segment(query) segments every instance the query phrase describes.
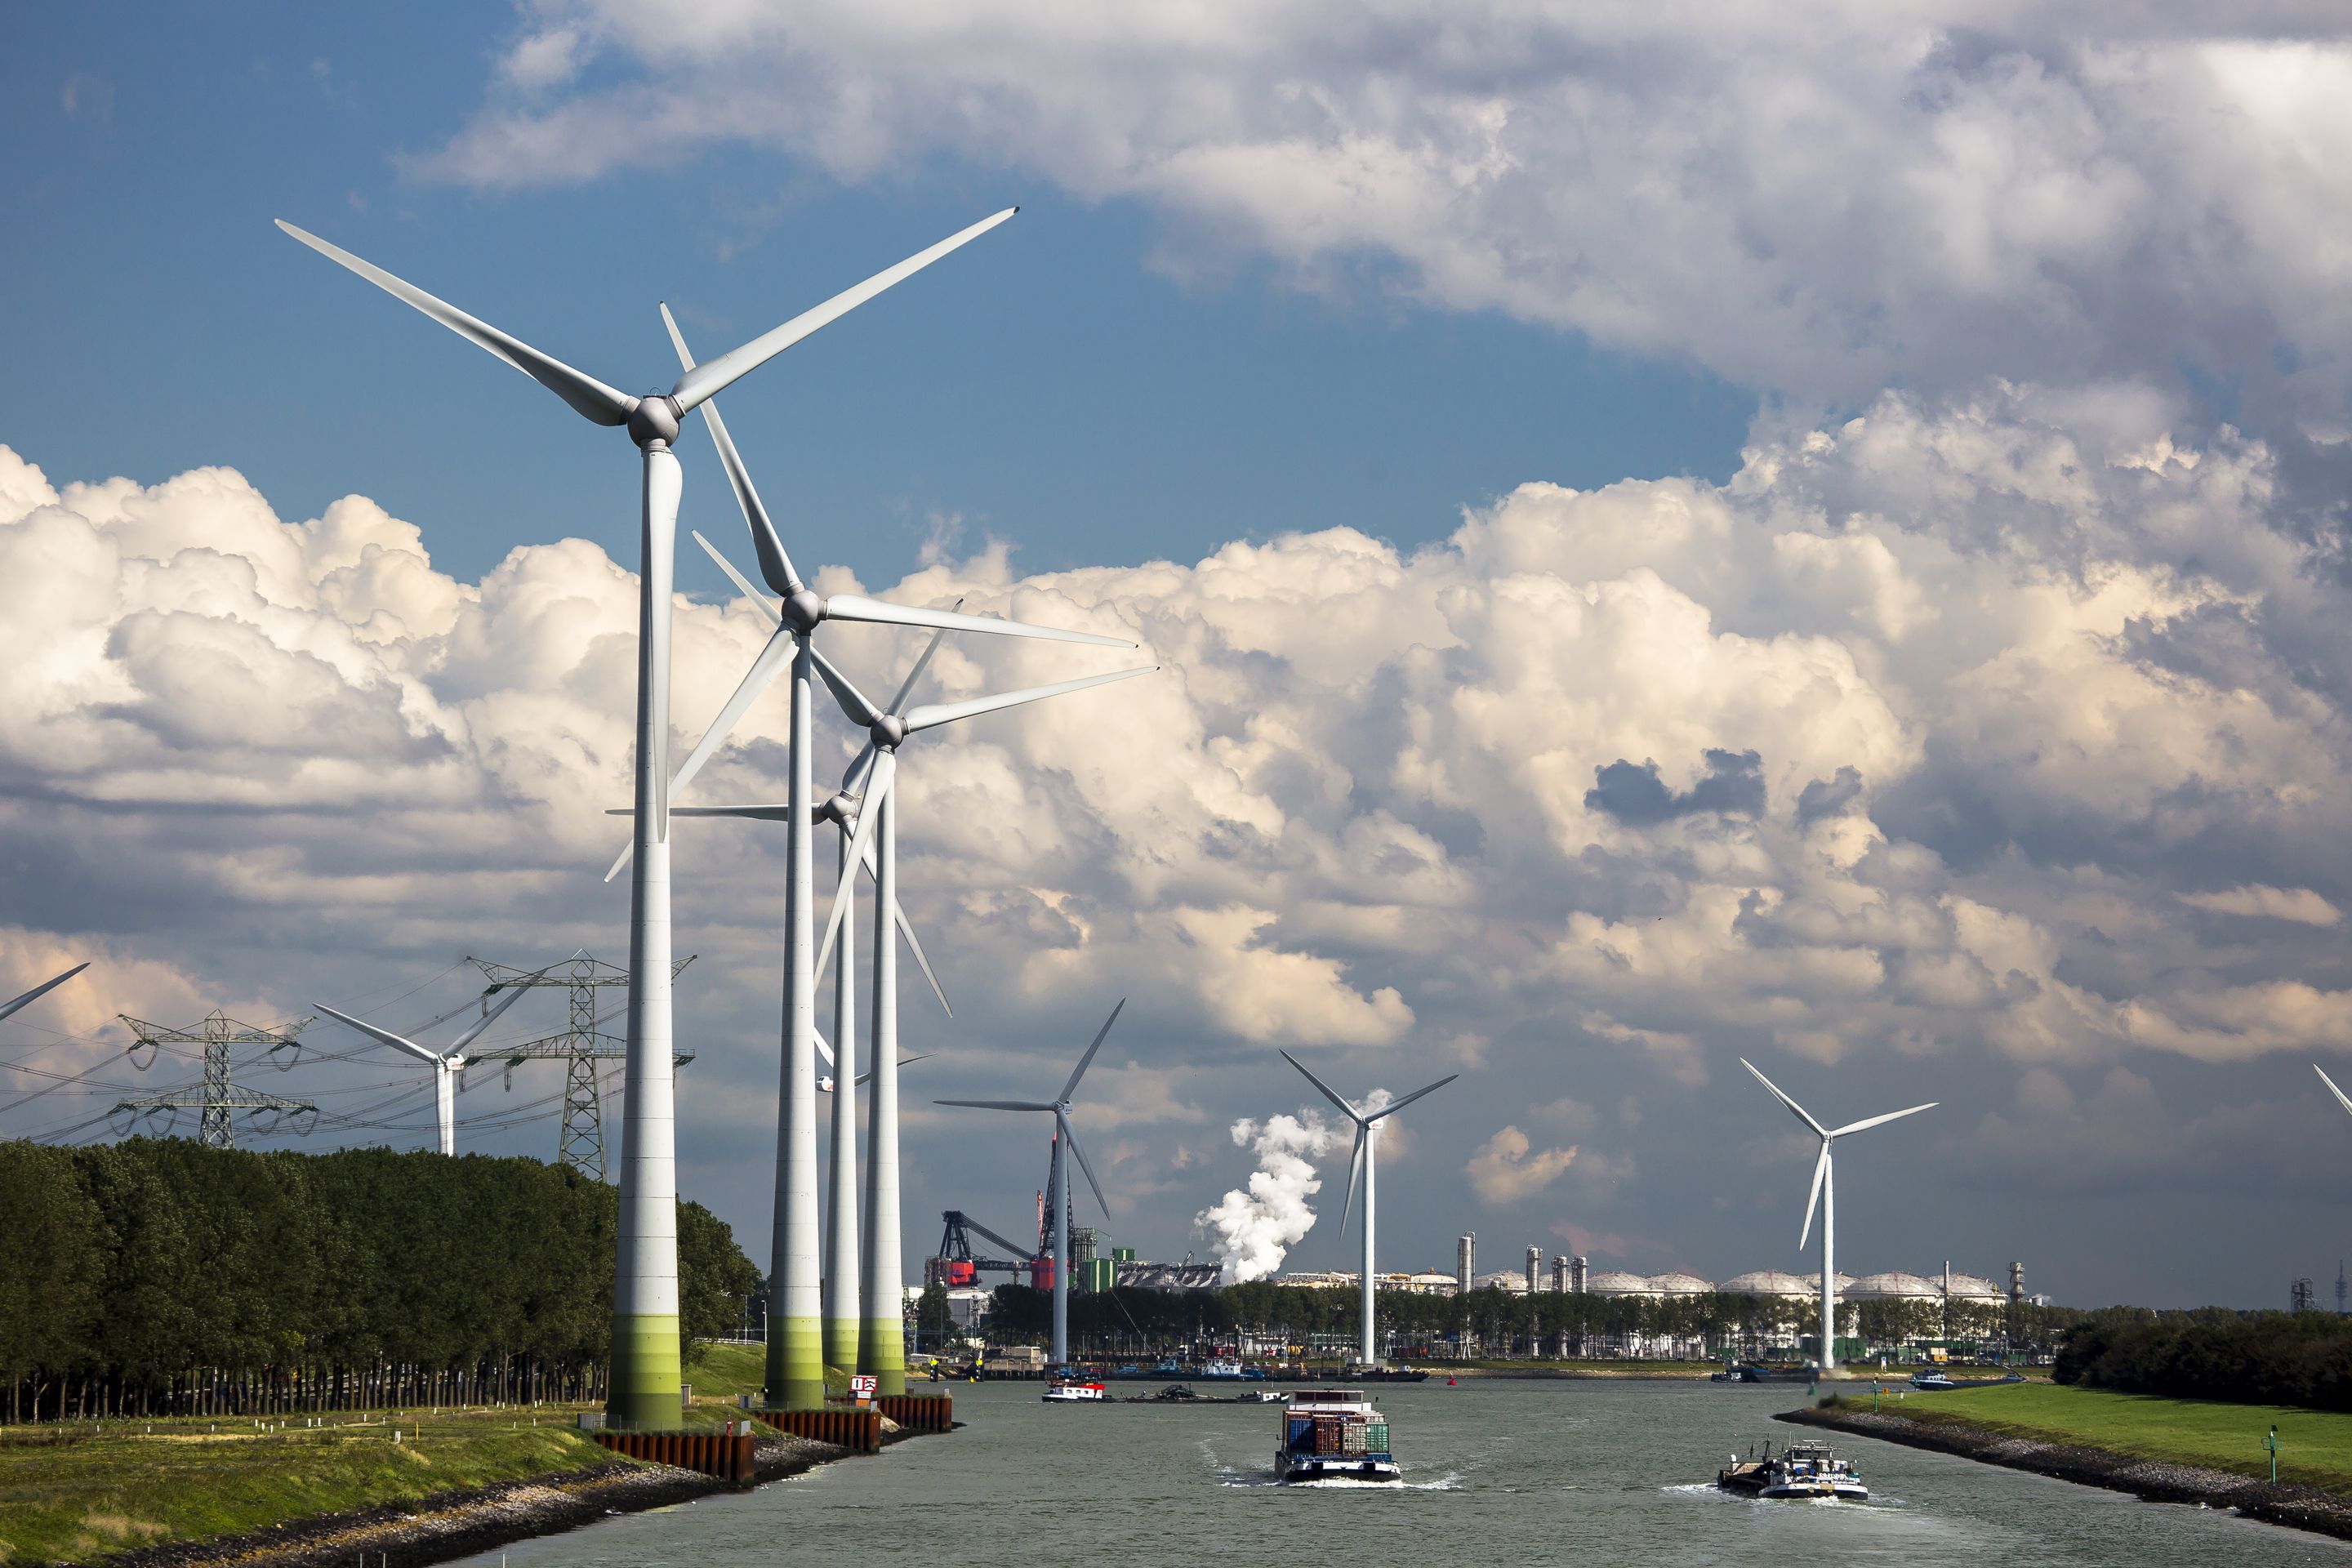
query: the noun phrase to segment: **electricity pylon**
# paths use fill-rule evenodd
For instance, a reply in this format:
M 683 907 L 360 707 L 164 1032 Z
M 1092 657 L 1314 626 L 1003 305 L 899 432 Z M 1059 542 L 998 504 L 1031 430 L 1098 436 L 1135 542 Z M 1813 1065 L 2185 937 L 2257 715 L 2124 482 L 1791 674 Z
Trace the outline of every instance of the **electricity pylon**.
M 264 1029 L 228 1019 L 216 1009 L 192 1030 L 176 1029 L 119 1015 L 137 1037 L 131 1049 L 167 1043 L 201 1045 L 204 1048 L 204 1077 L 201 1085 L 118 1103 L 110 1116 L 194 1108 L 199 1111 L 198 1142 L 205 1147 L 233 1148 L 232 1111 L 277 1111 L 266 1132 L 288 1113 L 316 1121 L 318 1108 L 313 1104 L 248 1089 L 238 1091 L 232 1083 L 229 1049 L 236 1045 L 267 1045 L 271 1054 L 285 1047 L 299 1047 L 299 1033 L 316 1019 L 307 1016 L 279 1030 Z
M 599 1061 L 627 1058 L 626 1040 L 599 1032 L 598 1026 L 609 1019 L 598 1015 L 595 1004 L 598 988 L 628 987 L 629 972 L 597 961 L 582 950 L 568 961 L 533 972 L 469 957 L 491 983 L 491 993 L 511 987 L 562 986 L 569 992 L 566 1030 L 503 1049 L 484 1049 L 477 1059 L 485 1062 L 503 1057 L 509 1089 L 513 1067 L 528 1059 L 561 1059 L 566 1063 L 563 1108 L 556 1163 L 602 1182 L 607 1177 L 602 1125 Z M 695 959 L 691 954 L 672 964 L 672 979 Z M 693 1060 L 693 1053 L 674 1053 L 673 1068 Z

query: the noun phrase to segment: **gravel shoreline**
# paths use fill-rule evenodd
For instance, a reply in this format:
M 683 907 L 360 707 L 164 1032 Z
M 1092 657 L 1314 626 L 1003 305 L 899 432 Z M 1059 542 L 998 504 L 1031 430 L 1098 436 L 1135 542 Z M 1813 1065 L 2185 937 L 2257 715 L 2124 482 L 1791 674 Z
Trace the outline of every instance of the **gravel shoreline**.
M 577 1529 L 612 1516 L 670 1506 L 735 1489 L 714 1478 L 671 1467 L 617 1459 L 610 1463 L 432 1497 L 412 1503 L 316 1516 L 263 1530 L 205 1541 L 164 1543 L 107 1555 L 95 1562 L 114 1568 L 347 1568 L 364 1556 L 386 1556 L 401 1568 L 424 1568 L 532 1539 Z M 853 1456 L 849 1449 L 788 1436 L 762 1438 L 755 1447 L 759 1485 L 798 1475 L 824 1463 Z M 885 1445 L 921 1435 L 885 1423 Z
M 2131 1494 L 2145 1500 L 2202 1505 L 2273 1523 L 2352 1541 L 2352 1498 L 2306 1485 L 2268 1481 L 2204 1467 L 2140 1458 L 2095 1447 L 2020 1436 L 1954 1422 L 1920 1422 L 1873 1412 L 1805 1408 L 1776 1415 L 1781 1421 L 1845 1432 Z

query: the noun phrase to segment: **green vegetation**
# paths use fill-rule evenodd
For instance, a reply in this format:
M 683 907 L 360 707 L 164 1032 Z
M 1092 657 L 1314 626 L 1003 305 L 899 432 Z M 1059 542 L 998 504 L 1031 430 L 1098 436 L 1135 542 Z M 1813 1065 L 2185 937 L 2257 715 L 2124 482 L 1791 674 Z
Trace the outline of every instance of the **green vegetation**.
M 2199 1465 L 2243 1474 L 2267 1476 L 2269 1459 L 2262 1443 L 2272 1424 L 2280 1429 L 2280 1479 L 2352 1493 L 2352 1415 L 2271 1405 L 2192 1401 L 2030 1383 L 1881 1398 L 1879 1411 L 1922 1424 L 1957 1423 L 2004 1434 L 2079 1444 L 2137 1457 Z M 1869 1395 L 1849 1394 L 1824 1403 L 1851 1411 L 1870 1409 Z
M 2340 1412 L 2352 1411 L 2352 1321 L 2315 1312 L 2242 1312 L 2219 1309 L 2159 1312 L 2141 1309 L 2114 1308 L 2091 1314 L 2070 1334 L 2053 1368 L 2054 1381 L 2116 1391 L 2207 1400 L 2272 1403 Z
M 1487 1287 L 1464 1295 L 1380 1291 L 1375 1309 L 1383 1330 L 1396 1334 L 1397 1353 L 1415 1360 L 1448 1354 L 1458 1345 L 1477 1357 L 1536 1358 L 1604 1353 L 1714 1360 L 1755 1356 L 1767 1343 L 1784 1343 L 1818 1320 L 1810 1301 L 1722 1293 L 1657 1299 L 1541 1291 L 1528 1294 Z M 1095 1359 L 1139 1357 L 1186 1344 L 1228 1342 L 1242 1331 L 1283 1337 L 1291 1343 L 1335 1347 L 1354 1342 L 1361 1297 L 1352 1287 L 1289 1287 L 1256 1281 L 1213 1290 L 1179 1292 L 1128 1288 L 1073 1295 L 1068 1305 L 1073 1354 Z M 2045 1352 L 2080 1314 L 2063 1309 L 1953 1304 L 1948 1322 L 1937 1304 L 1870 1301 L 1842 1314 L 1841 1323 L 1860 1328 L 1874 1352 L 1927 1338 L 2001 1342 L 2019 1352 Z M 985 1334 L 994 1343 L 1036 1343 L 1050 1328 L 1050 1294 L 1017 1283 L 996 1287 Z
M 740 1394 L 759 1395 L 764 1388 L 766 1350 L 762 1343 L 702 1342 L 692 1346 L 686 1366 L 687 1380 L 697 1405 L 716 1402 L 735 1412 Z M 848 1394 L 848 1371 L 828 1367 L 824 1374 L 828 1396 L 845 1397 Z
M 425 1415 L 412 1411 L 375 1417 L 331 1416 L 340 1425 L 310 1429 L 298 1415 L 261 1432 L 251 1420 L 124 1420 L 19 1430 L 0 1438 L 0 1563 L 21 1564 L 90 1557 L 163 1542 L 201 1540 L 265 1528 L 291 1520 L 424 1499 L 428 1496 L 612 1462 L 613 1456 L 571 1428 L 570 1412 L 520 1413 Z
M 352 1149 L 320 1154 L 213 1150 L 185 1140 L 138 1140 L 74 1151 L 0 1142 L 0 1370 L 5 1418 L 281 1412 L 599 1397 L 607 1343 L 618 1212 L 615 1189 L 533 1160 Z M 731 1328 L 761 1279 L 725 1226 L 698 1205 L 681 1202 L 678 1212 L 684 1334 L 702 1338 Z

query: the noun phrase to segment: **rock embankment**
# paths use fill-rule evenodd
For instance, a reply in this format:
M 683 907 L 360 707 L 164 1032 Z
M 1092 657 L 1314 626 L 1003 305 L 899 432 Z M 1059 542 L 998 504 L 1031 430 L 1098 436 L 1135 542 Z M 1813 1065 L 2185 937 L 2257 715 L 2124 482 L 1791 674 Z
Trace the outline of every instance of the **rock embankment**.
M 1777 1419 L 1801 1425 L 1821 1426 L 2128 1493 L 2147 1500 L 2206 1506 L 2233 1510 L 2242 1516 L 2352 1540 L 2352 1498 L 2303 1484 L 2268 1481 L 2223 1470 L 1998 1432 L 1955 1421 L 1921 1421 L 1863 1410 L 1805 1408 L 1779 1415 Z
M 607 1517 L 677 1504 L 730 1489 L 725 1483 L 693 1471 L 617 1459 L 607 1464 L 427 1498 L 417 1502 L 292 1521 L 273 1528 L 202 1542 L 164 1543 L 107 1556 L 103 1568 L 342 1568 L 384 1553 L 405 1568 L 447 1562 L 589 1524 Z M 790 1478 L 833 1460 L 851 1457 L 850 1450 L 789 1436 L 764 1437 L 756 1446 L 759 1483 Z M 885 1443 L 914 1436 L 885 1422 Z

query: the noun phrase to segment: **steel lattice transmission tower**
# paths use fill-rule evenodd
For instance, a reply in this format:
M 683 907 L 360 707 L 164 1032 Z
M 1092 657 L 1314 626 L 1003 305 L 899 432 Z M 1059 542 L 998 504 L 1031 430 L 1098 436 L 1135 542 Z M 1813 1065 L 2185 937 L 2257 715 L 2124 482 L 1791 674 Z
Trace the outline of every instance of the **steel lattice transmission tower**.
M 627 1058 L 625 1039 L 599 1032 L 599 1026 L 610 1017 L 597 1013 L 596 994 L 599 989 L 629 986 L 630 972 L 593 959 L 583 950 L 565 962 L 532 972 L 469 956 L 491 984 L 489 994 L 510 987 L 564 987 L 567 991 L 568 1013 L 565 1031 L 505 1048 L 483 1050 L 478 1061 L 503 1057 L 509 1087 L 512 1068 L 525 1060 L 552 1058 L 565 1062 L 564 1099 L 556 1163 L 602 1182 L 607 1178 L 603 1131 L 599 1061 Z M 696 956 L 691 954 L 671 965 L 673 980 Z M 691 1052 L 673 1055 L 674 1068 L 693 1060 Z
M 119 1014 L 136 1036 L 131 1050 L 167 1044 L 191 1044 L 204 1047 L 204 1076 L 201 1085 L 118 1103 L 110 1116 L 192 1108 L 199 1111 L 198 1142 L 205 1147 L 233 1148 L 232 1111 L 268 1111 L 317 1120 L 316 1105 L 254 1090 L 236 1090 L 231 1079 L 230 1047 L 242 1045 L 267 1045 L 270 1053 L 299 1046 L 299 1034 L 316 1019 L 308 1016 L 278 1030 L 260 1028 L 227 1018 L 216 1009 L 193 1029 L 172 1028 Z

